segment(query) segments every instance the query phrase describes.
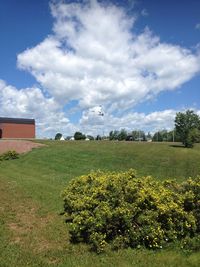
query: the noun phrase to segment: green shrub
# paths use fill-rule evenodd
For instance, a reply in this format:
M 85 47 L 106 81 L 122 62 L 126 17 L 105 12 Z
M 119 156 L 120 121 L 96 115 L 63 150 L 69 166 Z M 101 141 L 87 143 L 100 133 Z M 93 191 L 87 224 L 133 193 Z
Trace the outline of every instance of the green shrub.
M 181 243 L 181 248 L 189 252 L 200 252 L 200 235 L 198 235 L 194 237 L 193 238 L 189 237 L 184 238 Z
M 15 159 L 19 158 L 19 155 L 16 151 L 12 150 L 13 151 L 8 151 L 0 155 L 0 161 L 7 160 Z
M 194 195 L 196 192 L 192 182 L 188 181 L 183 185 L 179 185 L 172 181 L 167 181 L 162 183 L 150 177 L 137 177 L 136 172 L 132 169 L 126 172 L 102 172 L 100 171 L 81 176 L 71 181 L 62 194 L 64 202 L 64 213 L 68 224 L 72 242 L 85 242 L 89 244 L 93 250 L 100 252 L 104 251 L 108 246 L 114 249 L 129 247 L 137 248 L 142 246 L 153 249 L 160 248 L 168 242 L 182 239 L 186 237 L 194 237 L 198 227 L 196 216 L 196 209 L 186 210 L 186 202 L 191 199 L 186 197 L 191 190 L 187 189 L 192 187 Z M 194 197 L 192 193 L 191 197 Z

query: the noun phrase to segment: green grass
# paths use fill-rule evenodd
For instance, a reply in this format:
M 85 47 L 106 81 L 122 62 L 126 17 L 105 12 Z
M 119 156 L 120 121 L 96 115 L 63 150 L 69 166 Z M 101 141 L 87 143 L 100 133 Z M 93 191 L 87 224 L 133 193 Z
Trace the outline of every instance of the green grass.
M 88 251 L 88 247 L 82 244 L 76 245 L 70 244 L 66 225 L 59 214 L 62 210 L 62 200 L 59 195 L 61 191 L 73 177 L 98 169 L 107 170 L 126 170 L 134 167 L 140 175 L 152 175 L 158 179 L 175 178 L 180 182 L 191 176 L 195 176 L 200 173 L 200 145 L 195 145 L 194 149 L 187 149 L 167 143 L 159 143 L 109 142 L 65 142 L 45 141 L 46 146 L 20 156 L 18 160 L 0 162 L 0 267 L 31 266 L 72 266 L 76 267 L 95 266 L 118 266 L 123 267 L 130 266 L 149 267 L 164 266 L 172 267 L 179 266 L 183 267 L 194 266 L 199 266 L 200 254 L 196 253 L 187 254 L 176 247 L 160 251 L 136 250 L 129 249 L 97 255 Z

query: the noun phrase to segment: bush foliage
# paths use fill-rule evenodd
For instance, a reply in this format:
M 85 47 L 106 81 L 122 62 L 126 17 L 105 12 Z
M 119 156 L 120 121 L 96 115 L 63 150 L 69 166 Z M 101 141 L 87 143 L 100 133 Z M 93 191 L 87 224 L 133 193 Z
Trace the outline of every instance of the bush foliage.
M 182 184 L 178 184 L 174 181 L 166 181 L 162 183 L 149 176 L 145 177 L 138 177 L 135 171 L 132 169 L 126 172 L 104 172 L 98 171 L 73 179 L 65 189 L 62 194 L 64 202 L 64 213 L 68 224 L 72 242 L 86 242 L 98 253 L 103 251 L 108 247 L 115 249 L 128 247 L 137 248 L 141 246 L 154 249 L 161 248 L 167 243 L 188 238 L 192 238 L 200 232 L 200 176 L 195 179 L 190 179 Z
M 0 161 L 7 160 L 15 159 L 19 158 L 19 154 L 15 151 L 13 150 L 9 150 L 11 151 L 8 151 L 0 155 Z

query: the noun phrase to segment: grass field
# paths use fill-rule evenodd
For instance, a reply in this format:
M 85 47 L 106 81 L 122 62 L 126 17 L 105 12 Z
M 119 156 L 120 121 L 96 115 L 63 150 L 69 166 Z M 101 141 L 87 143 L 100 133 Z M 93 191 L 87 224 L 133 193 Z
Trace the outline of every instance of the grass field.
M 21 155 L 18 160 L 0 162 L 0 267 L 32 266 L 72 266 L 76 267 L 103 266 L 123 267 L 134 266 L 142 267 L 147 266 L 152 267 L 199 266 L 200 260 L 200 253 L 187 253 L 175 246 L 161 251 L 137 250 L 128 249 L 115 252 L 110 252 L 100 255 L 88 251 L 87 245 L 70 245 L 67 228 L 60 213 L 62 209 L 62 200 L 60 196 L 61 191 L 73 177 L 87 173 L 91 170 L 126 170 L 130 168 L 136 169 L 140 175 L 152 175 L 158 179 L 175 178 L 180 182 L 191 176 L 195 176 L 200 173 L 200 145 L 196 145 L 193 149 L 187 149 L 167 143 L 147 143 L 95 141 L 91 142 L 66 142 L 44 141 L 47 146 L 34 150 L 27 154 Z

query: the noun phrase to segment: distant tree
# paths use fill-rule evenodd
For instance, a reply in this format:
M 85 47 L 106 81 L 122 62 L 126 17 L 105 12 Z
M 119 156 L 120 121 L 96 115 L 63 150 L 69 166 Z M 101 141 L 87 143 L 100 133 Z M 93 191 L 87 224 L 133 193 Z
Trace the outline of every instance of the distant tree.
M 87 135 L 87 138 L 90 140 L 94 140 L 94 137 L 90 135 Z
M 139 136 L 138 131 L 134 130 L 133 132 L 132 130 L 132 135 L 133 141 L 139 140 L 138 139 Z
M 109 134 L 109 140 L 118 140 L 119 131 L 115 130 L 113 132 L 112 130 Z
M 157 131 L 159 132 L 154 133 L 152 140 L 152 141 L 157 142 L 162 142 L 163 141 L 163 137 L 161 132 Z
M 147 141 L 146 136 L 144 131 L 140 131 L 140 140 L 143 141 Z
M 132 131 L 132 136 L 134 141 L 146 141 L 146 137 L 144 131 L 140 130 L 136 130 Z
M 109 140 L 113 140 L 113 131 L 110 131 L 109 134 Z
M 64 139 L 66 140 L 70 140 L 72 137 L 73 136 L 68 136 Z
M 154 134 L 152 138 L 153 141 L 155 142 L 159 141 L 157 142 L 163 142 L 161 141 L 167 142 L 171 142 L 175 141 L 176 142 L 180 142 L 180 138 L 175 129 L 171 131 L 164 130 L 160 131 L 159 131 L 155 133 Z M 149 139 L 148 135 L 147 134 L 147 139 Z
M 172 141 L 176 142 L 180 142 L 180 138 L 175 129 L 171 131 L 168 131 L 167 136 L 167 141 L 170 142 L 174 142 Z
M 96 140 L 102 140 L 102 137 L 99 135 L 97 135 L 95 139 Z
M 177 132 L 180 137 L 181 142 L 182 142 L 185 147 L 193 147 L 193 145 L 198 139 L 200 127 L 200 117 L 191 110 L 187 110 L 184 114 L 180 112 L 176 114 L 175 123 L 175 127 Z
M 152 138 L 152 136 L 150 132 L 148 132 L 147 136 L 146 134 L 146 139 L 149 140 L 153 139 Z
M 86 138 L 86 136 L 80 132 L 75 132 L 74 137 L 75 140 L 85 140 Z
M 119 141 L 126 140 L 127 136 L 127 131 L 125 129 L 121 129 L 121 130 L 118 134 L 118 138 L 117 138 Z
M 159 132 L 162 137 L 162 141 L 163 141 L 167 142 L 168 140 L 168 131 L 167 130 L 163 130 Z
M 60 140 L 62 136 L 62 134 L 61 133 L 57 133 L 55 136 L 55 140 Z
M 127 134 L 126 141 L 133 141 L 133 137 L 132 134 Z

